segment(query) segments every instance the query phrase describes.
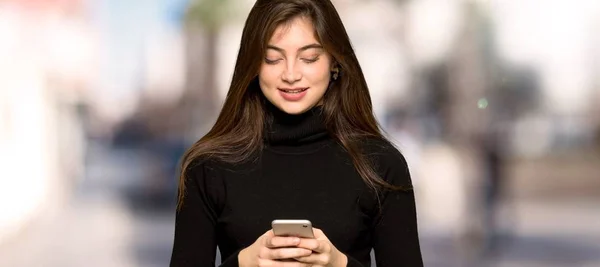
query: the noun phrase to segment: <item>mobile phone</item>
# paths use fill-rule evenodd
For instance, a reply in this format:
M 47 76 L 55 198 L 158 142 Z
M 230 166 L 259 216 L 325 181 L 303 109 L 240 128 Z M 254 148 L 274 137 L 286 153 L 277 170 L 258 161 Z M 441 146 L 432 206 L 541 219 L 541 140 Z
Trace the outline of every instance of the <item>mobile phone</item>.
M 312 223 L 308 220 L 292 220 L 278 219 L 272 221 L 272 230 L 276 236 L 291 236 L 305 238 L 314 238 L 314 235 L 312 227 Z

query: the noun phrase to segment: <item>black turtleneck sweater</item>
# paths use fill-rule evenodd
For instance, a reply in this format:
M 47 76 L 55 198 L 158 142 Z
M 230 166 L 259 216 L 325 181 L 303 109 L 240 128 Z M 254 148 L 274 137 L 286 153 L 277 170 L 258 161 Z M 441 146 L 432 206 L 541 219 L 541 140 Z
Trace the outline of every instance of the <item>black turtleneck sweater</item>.
M 318 107 L 302 115 L 291 116 L 279 111 L 273 111 L 274 122 L 267 129 L 265 147 L 258 160 L 234 165 L 211 161 L 200 161 L 188 172 L 187 191 L 184 202 L 176 217 L 174 244 L 170 267 L 204 267 L 215 266 L 216 247 L 219 247 L 222 257 L 222 267 L 238 266 L 238 254 L 240 250 L 250 245 L 261 235 L 270 229 L 270 222 L 275 219 L 307 219 L 324 232 L 337 249 L 348 256 L 348 267 L 371 267 L 370 252 L 374 248 L 377 267 L 423 267 L 418 236 L 414 195 L 412 191 L 387 191 L 380 196 L 381 210 L 377 205 L 377 198 L 367 187 L 354 167 L 348 154 L 327 134 Z M 391 144 L 382 140 L 364 141 L 364 150 L 372 161 L 378 174 L 387 181 L 396 185 L 411 186 L 411 180 L 405 159 Z

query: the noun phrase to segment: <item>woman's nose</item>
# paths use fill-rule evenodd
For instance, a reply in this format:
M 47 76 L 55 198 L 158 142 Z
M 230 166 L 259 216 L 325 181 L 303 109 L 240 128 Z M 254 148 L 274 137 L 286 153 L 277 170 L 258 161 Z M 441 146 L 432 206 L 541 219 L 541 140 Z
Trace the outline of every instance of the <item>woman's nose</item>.
M 301 71 L 298 68 L 294 63 L 288 63 L 286 68 L 282 76 L 282 79 L 286 82 L 291 84 L 296 82 L 300 80 L 302 77 Z

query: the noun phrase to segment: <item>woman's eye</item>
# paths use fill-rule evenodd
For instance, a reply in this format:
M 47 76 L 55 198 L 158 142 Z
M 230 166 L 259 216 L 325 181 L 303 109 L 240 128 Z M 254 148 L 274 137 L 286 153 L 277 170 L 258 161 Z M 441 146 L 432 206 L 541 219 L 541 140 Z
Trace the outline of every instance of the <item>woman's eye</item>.
M 315 57 L 313 58 L 309 58 L 303 59 L 301 60 L 308 64 L 314 63 L 315 62 L 319 60 L 319 57 Z
M 265 58 L 265 63 L 268 64 L 272 64 L 270 65 L 276 64 L 282 59 L 271 59 Z

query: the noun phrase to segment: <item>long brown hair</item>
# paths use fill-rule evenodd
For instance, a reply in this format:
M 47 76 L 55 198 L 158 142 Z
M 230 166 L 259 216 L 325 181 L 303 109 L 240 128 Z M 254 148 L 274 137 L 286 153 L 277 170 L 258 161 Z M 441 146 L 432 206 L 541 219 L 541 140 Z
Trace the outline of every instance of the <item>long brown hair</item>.
M 395 189 L 401 188 L 389 184 L 379 177 L 362 148 L 361 143 L 368 138 L 384 139 L 373 113 L 371 101 L 366 81 L 343 24 L 333 4 L 328 0 L 257 0 L 250 12 L 243 30 L 240 46 L 231 84 L 222 109 L 212 129 L 189 149 L 183 157 L 179 182 L 179 190 L 178 207 L 183 202 L 185 190 L 186 171 L 196 159 L 215 159 L 229 163 L 239 163 L 253 158 L 263 149 L 263 129 L 265 122 L 265 99 L 258 85 L 257 78 L 268 42 L 277 27 L 289 22 L 300 15 L 310 19 L 315 28 L 315 35 L 340 69 L 339 78 L 332 83 L 323 98 L 323 111 L 327 130 L 344 148 L 350 155 L 356 169 L 367 185 L 376 191 L 382 188 Z

